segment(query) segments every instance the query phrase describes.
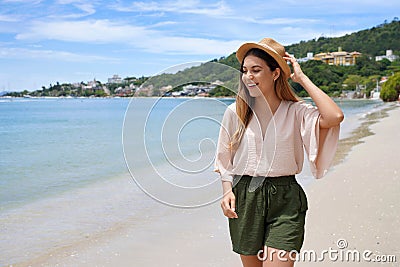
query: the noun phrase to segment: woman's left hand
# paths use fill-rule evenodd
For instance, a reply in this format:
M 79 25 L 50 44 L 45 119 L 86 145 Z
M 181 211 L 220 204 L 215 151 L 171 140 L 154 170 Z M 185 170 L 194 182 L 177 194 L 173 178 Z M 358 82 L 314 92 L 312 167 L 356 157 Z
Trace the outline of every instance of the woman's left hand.
M 295 82 L 300 83 L 301 81 L 301 79 L 303 79 L 305 75 L 301 69 L 301 68 L 295 57 L 286 52 L 285 54 L 286 56 L 282 58 L 290 62 L 293 67 L 293 72 L 290 77 Z

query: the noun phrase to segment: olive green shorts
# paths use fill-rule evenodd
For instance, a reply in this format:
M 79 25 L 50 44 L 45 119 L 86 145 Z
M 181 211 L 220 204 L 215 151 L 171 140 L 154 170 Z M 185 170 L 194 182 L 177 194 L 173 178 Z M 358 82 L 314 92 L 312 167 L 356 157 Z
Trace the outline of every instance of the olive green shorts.
M 302 246 L 304 238 L 304 229 L 306 212 L 308 208 L 306 195 L 303 189 L 296 181 L 295 176 L 267 177 L 261 181 L 260 186 L 255 189 L 250 187 L 250 183 L 253 177 L 244 175 L 246 176 L 235 176 L 234 183 L 233 192 L 236 198 L 236 212 L 239 218 L 229 219 L 229 226 L 233 249 L 234 252 L 244 255 L 255 255 L 265 246 L 287 251 L 295 250 L 299 252 Z M 239 182 L 235 182 L 239 177 Z

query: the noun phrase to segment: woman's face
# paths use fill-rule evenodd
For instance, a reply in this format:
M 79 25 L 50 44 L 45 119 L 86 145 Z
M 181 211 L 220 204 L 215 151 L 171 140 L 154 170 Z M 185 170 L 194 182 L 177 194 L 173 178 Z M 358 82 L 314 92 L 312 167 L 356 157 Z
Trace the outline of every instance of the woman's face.
M 274 92 L 274 81 L 279 77 L 280 71 L 278 67 L 275 71 L 271 71 L 269 67 L 264 60 L 253 55 L 249 55 L 244 59 L 242 80 L 245 85 L 249 91 L 250 96 L 254 97 L 258 97 L 263 95 L 266 96 L 273 92 Z

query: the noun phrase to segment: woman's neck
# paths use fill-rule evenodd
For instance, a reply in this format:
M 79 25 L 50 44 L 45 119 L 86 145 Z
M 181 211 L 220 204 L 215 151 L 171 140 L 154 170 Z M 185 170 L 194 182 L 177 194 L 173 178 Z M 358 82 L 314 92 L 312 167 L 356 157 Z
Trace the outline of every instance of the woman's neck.
M 275 94 L 275 97 L 265 98 L 267 97 L 262 96 L 256 97 L 255 100 L 253 110 L 258 121 L 263 139 L 264 140 L 267 127 L 268 127 L 270 121 L 273 117 L 279 106 L 281 102 L 281 101 Z
M 263 116 L 267 111 L 267 115 L 271 111 L 273 116 L 279 106 L 281 101 L 277 96 L 276 94 L 271 94 L 270 96 L 266 96 L 262 95 L 255 98 L 254 106 L 253 110 L 257 115 L 258 116 Z

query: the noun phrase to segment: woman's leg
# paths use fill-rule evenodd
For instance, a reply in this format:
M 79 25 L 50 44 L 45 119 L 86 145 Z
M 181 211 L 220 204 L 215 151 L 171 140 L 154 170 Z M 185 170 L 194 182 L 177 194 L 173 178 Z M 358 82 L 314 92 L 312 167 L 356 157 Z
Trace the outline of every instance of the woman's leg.
M 259 260 L 258 256 L 254 255 L 240 255 L 243 266 L 244 267 L 261 267 L 263 266 L 263 262 Z
M 284 251 L 277 249 L 268 247 L 264 247 L 264 252 L 267 251 L 267 254 L 253 255 L 248 256 L 246 255 L 240 255 L 243 267 L 293 267 L 294 263 L 295 255 L 289 256 L 289 252 Z
M 293 267 L 294 265 L 295 254 L 289 255 L 289 252 L 280 250 L 275 248 L 267 247 L 265 245 L 264 249 L 264 255 L 263 255 L 265 260 L 263 262 L 262 267 Z M 265 254 L 266 252 L 267 254 L 266 256 Z

